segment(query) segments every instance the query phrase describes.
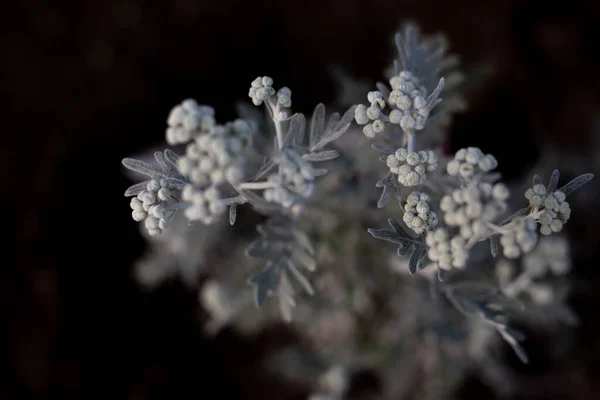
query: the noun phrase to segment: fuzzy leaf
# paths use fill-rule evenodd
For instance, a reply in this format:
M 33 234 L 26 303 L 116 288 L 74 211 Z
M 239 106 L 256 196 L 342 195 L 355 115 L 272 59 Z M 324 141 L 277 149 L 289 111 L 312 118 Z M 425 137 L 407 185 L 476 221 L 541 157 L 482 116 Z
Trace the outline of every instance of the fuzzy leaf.
M 248 283 L 255 286 L 255 301 L 257 306 L 261 307 L 268 295 L 277 291 L 278 283 L 278 273 L 276 265 L 270 261 L 262 271 L 252 275 L 248 280 Z
M 294 143 L 297 145 L 301 145 L 303 142 L 305 137 L 306 127 L 306 118 L 303 114 L 299 114 L 297 118 L 298 118 L 298 131 L 295 137 Z
M 126 190 L 124 195 L 127 197 L 135 196 L 137 195 L 146 189 L 148 184 L 151 181 L 145 181 L 133 185 L 131 186 Z
M 325 107 L 323 103 L 319 103 L 315 108 L 311 120 L 309 142 L 309 147 L 312 148 L 316 145 L 321 138 L 321 136 L 325 129 Z
M 287 266 L 288 269 L 294 277 L 302 286 L 306 292 L 310 295 L 314 295 L 314 290 L 308 279 L 299 271 L 291 261 L 288 261 Z
M 176 168 L 177 168 L 178 162 L 178 161 L 180 157 L 178 154 L 173 151 L 169 149 L 164 149 L 164 154 L 165 160 Z
M 491 253 L 493 257 L 497 257 L 497 256 L 499 252 L 499 243 L 498 236 L 496 235 L 490 237 L 490 245 Z
M 538 184 L 541 184 L 541 180 L 540 176 L 536 175 L 534 175 L 532 183 L 533 183 L 533 187 L 534 186 Z
M 420 263 L 424 258 L 426 254 L 426 249 L 425 247 L 421 247 L 419 248 L 415 248 L 412 253 L 409 260 L 409 273 L 412 275 L 416 273 L 418 269 Z
M 324 168 L 317 168 L 316 170 L 315 168 L 313 172 L 315 177 L 322 176 L 326 174 L 327 174 L 328 170 Z
M 310 150 L 313 151 L 318 150 L 322 148 L 329 143 L 336 140 L 344 134 L 350 126 L 354 118 L 354 111 L 357 106 L 352 106 L 343 116 L 337 123 L 333 124 L 334 126 L 327 129 L 317 143 L 311 146 Z
M 320 152 L 313 153 L 309 153 L 302 156 L 303 159 L 307 161 L 314 162 L 319 162 L 331 160 L 336 158 L 340 155 L 339 154 L 336 150 L 329 150 Z
M 390 147 L 378 144 L 372 144 L 371 146 L 372 148 L 381 152 L 387 155 L 395 154 L 396 151 L 397 150 Z
M 290 122 L 287 133 L 281 146 L 282 149 L 288 147 L 290 143 L 291 143 L 295 142 L 295 138 L 299 131 L 299 123 L 298 119 L 300 114 L 295 114 L 289 118 Z
M 556 169 L 552 172 L 547 188 L 547 192 L 550 193 L 554 192 L 556 190 L 558 183 L 560 174 L 558 169 Z
M 563 192 L 567 196 L 569 195 L 590 181 L 594 178 L 594 174 L 588 173 L 579 176 L 572 180 L 568 183 L 562 187 L 557 190 Z
M 229 210 L 229 221 L 230 225 L 234 225 L 236 220 L 237 212 L 237 203 L 233 203 L 235 204 L 230 205 Z
M 374 237 L 378 239 L 384 240 L 397 244 L 401 244 L 403 238 L 396 233 L 386 229 L 376 229 L 370 228 L 366 230 Z
M 152 165 L 143 161 L 131 158 L 124 158 L 121 163 L 127 168 L 131 170 L 150 177 L 154 179 L 159 178 L 168 178 L 168 175 L 163 172 L 159 167 Z

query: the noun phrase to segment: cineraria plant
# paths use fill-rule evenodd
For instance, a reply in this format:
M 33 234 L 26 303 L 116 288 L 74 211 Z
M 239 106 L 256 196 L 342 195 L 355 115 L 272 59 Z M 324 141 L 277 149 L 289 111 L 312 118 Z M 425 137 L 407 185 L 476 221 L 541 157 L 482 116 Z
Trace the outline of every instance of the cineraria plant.
M 225 272 L 227 280 L 212 279 L 199 291 L 202 304 L 212 313 L 211 330 L 248 317 L 246 292 L 239 293 L 238 281 L 254 285 L 254 302 L 261 307 L 269 296 L 276 296 L 280 316 L 290 322 L 293 308 L 297 326 L 310 338 L 319 356 L 328 360 L 320 373 L 346 371 L 356 363 L 379 367 L 394 382 L 398 363 L 374 362 L 382 348 L 393 355 L 402 346 L 414 347 L 437 338 L 446 346 L 456 342 L 452 337 L 461 336 L 466 344 L 459 349 L 475 358 L 472 348 L 487 347 L 492 339 L 479 328 L 483 324 L 498 332 L 524 362 L 528 358 L 519 343 L 524 335 L 508 326 L 511 316 L 522 314 L 524 299 L 530 298 L 539 308 L 564 299 L 566 291 L 555 289 L 542 279 L 549 269 L 555 275 L 565 274 L 564 263 L 548 262 L 548 245 L 538 242 L 538 234 L 555 238 L 571 215 L 567 196 L 593 178 L 592 174 L 581 175 L 560 188 L 558 171 L 553 172 L 546 186 L 537 175 L 524 195 L 527 206 L 508 216 L 509 186 L 499 182 L 498 161 L 475 146 L 458 150 L 449 160 L 441 153 L 439 131 L 464 102 L 452 92 L 456 90 L 456 71 L 450 80 L 440 76 L 458 65 L 438 39 L 421 40 L 412 25 L 394 38 L 398 53 L 388 85 L 378 82 L 376 91 L 366 93 L 367 103 L 351 107 L 342 115 L 333 112 L 328 118 L 323 103 L 316 106 L 310 119 L 292 111 L 292 91 L 286 87 L 275 90 L 273 80 L 265 75 L 252 80 L 248 94 L 254 107 L 264 107 L 268 121 L 261 121 L 246 108 L 237 120 L 219 125 L 213 108 L 189 99 L 174 107 L 167 118 L 166 141 L 170 146 L 186 148 L 180 155 L 175 148 L 154 153 L 155 164 L 126 157 L 123 166 L 150 178 L 129 188 L 124 194 L 131 198 L 132 217 L 153 237 L 166 237 L 186 246 L 170 244 L 174 253 L 189 251 L 196 238 L 199 248 L 208 241 L 182 233 L 183 225 L 210 226 L 201 237 L 220 235 L 221 220 L 235 224 L 239 207 L 249 207 L 266 217 L 257 228 L 257 238 L 245 248 L 245 257 L 260 261 L 262 268 L 247 277 L 242 269 Z M 399 201 L 399 217 L 387 219 L 392 229 L 367 229 L 373 237 L 395 243 L 398 252 L 391 263 L 385 248 L 365 233 L 363 226 L 380 221 L 392 197 Z M 343 178 L 350 167 L 356 167 L 367 180 L 381 172 L 376 166 L 386 169 L 383 175 L 365 183 L 363 178 L 351 183 Z M 493 264 L 480 250 L 485 249 L 490 257 L 504 256 L 496 266 L 496 280 L 485 279 L 486 266 Z M 466 331 L 449 328 L 461 313 L 471 318 Z M 361 321 L 372 316 L 376 302 L 381 309 L 376 322 L 363 332 Z M 383 154 L 378 158 L 359 146 L 375 138 L 385 141 L 371 146 Z M 364 138 L 341 136 L 356 129 L 353 120 L 360 126 Z M 314 298 L 298 303 L 296 287 Z M 341 398 L 345 385 L 336 385 L 328 394 Z M 229 257 L 237 261 L 235 247 L 242 242 L 231 240 Z M 383 189 L 370 209 L 374 185 Z M 413 277 L 399 280 L 399 265 Z M 371 266 L 387 262 L 392 267 L 381 271 Z M 448 99 L 441 99 L 448 85 L 452 90 Z M 519 275 L 514 269 L 521 258 L 523 267 Z M 267 147 L 260 142 L 271 132 Z M 573 313 L 562 312 L 565 321 Z M 401 353 L 413 360 L 414 353 Z M 452 357 L 454 367 L 461 357 Z M 197 255 L 187 263 L 198 263 Z
M 507 211 L 508 187 L 496 181 L 497 176 L 490 174 L 499 165 L 493 155 L 483 153 L 477 146 L 458 150 L 446 164 L 446 174 L 455 178 L 452 188 L 434 181 L 426 184 L 429 174 L 437 169 L 439 161 L 435 151 L 429 148 L 419 148 L 418 136 L 428 123 L 435 106 L 443 101 L 440 97 L 444 83 L 443 77 L 438 79 L 437 67 L 444 53 L 430 54 L 425 46 L 418 43 L 415 30 L 408 28 L 404 37 L 398 33 L 395 38 L 400 58 L 394 62 L 395 75 L 389 80 L 391 90 L 380 83 L 380 91 L 369 92 L 367 98 L 370 106 L 358 105 L 355 111 L 355 122 L 364 126 L 363 133 L 370 138 L 383 135 L 388 124 L 397 129 L 388 129 L 389 134 L 401 135 L 403 146 L 396 148 L 377 145 L 372 146 L 385 154 L 382 158 L 389 168 L 387 176 L 376 184 L 384 189 L 377 207 L 386 207 L 392 191 L 401 204 L 403 225 L 390 218 L 391 229 L 368 229 L 374 237 L 398 244 L 398 255 L 410 257 L 409 270 L 411 274 L 430 266 L 437 267 L 439 280 L 443 281 L 447 272 L 461 271 L 478 266 L 469 266 L 469 251 L 480 242 L 490 239 L 492 256 L 497 256 L 500 247 L 505 258 L 514 259 L 533 250 L 538 240 L 538 229 L 543 236 L 559 232 L 570 217 L 570 208 L 566 197 L 593 178 L 593 174 L 585 174 L 558 188 L 559 172 L 554 170 L 546 187 L 537 175 L 533 178 L 533 187 L 524 192 L 529 205 L 506 218 L 502 218 Z M 522 338 L 521 334 L 507 327 L 505 313 L 496 300 L 492 301 L 486 296 L 463 297 L 454 289 L 442 286 L 442 291 L 455 306 L 467 315 L 479 316 L 496 329 L 523 361 L 528 359 L 518 343 Z M 435 203 L 427 193 L 415 189 L 432 191 L 436 198 Z M 389 108 L 388 115 L 383 114 Z

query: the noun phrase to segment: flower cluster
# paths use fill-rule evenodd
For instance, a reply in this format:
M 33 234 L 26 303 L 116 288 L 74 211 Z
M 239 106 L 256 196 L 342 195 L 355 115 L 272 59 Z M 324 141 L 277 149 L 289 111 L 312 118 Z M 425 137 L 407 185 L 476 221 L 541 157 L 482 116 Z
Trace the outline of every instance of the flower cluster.
M 519 257 L 523 253 L 529 253 L 536 245 L 538 238 L 536 229 L 537 227 L 535 220 L 528 218 L 519 218 L 510 224 L 512 229 L 500 237 L 500 242 L 503 248 L 503 253 L 505 257 L 513 259 Z
M 205 187 L 196 186 L 192 184 L 187 184 L 182 191 L 182 200 L 191 204 L 185 209 L 184 213 L 187 218 L 192 221 L 199 221 L 208 225 L 215 222 L 225 211 L 226 207 L 221 201 L 221 195 L 217 185 L 212 185 Z
M 477 183 L 466 188 L 454 190 L 451 195 L 445 195 L 440 202 L 440 208 L 444 213 L 444 220 L 447 225 L 460 228 L 460 234 L 464 239 L 479 238 L 487 232 L 487 227 L 486 223 L 490 222 L 506 210 L 507 206 L 506 201 L 509 195 L 507 187 L 500 183 L 493 185 L 486 183 Z
M 408 71 L 403 71 L 390 79 L 391 91 L 386 99 L 380 91 L 373 91 L 368 93 L 368 99 L 370 106 L 359 105 L 355 111 L 355 120 L 360 125 L 364 125 L 363 132 L 367 137 L 372 138 L 384 131 L 386 122 L 399 125 L 403 131 L 411 133 L 424 129 L 428 117 L 432 110 L 440 101 L 438 97 L 443 87 L 443 78 L 432 94 L 427 97 L 427 89 L 421 85 L 418 78 Z M 391 109 L 389 116 L 383 113 L 387 103 Z
M 269 176 L 267 181 L 273 185 L 262 193 L 267 201 L 281 204 L 283 207 L 288 208 L 299 200 L 310 196 L 314 188 L 315 170 L 309 162 L 303 159 L 297 151 L 291 148 L 287 148 L 282 152 L 280 160 L 280 169 L 278 173 L 274 173 Z
M 426 238 L 426 244 L 428 245 L 429 249 L 427 254 L 429 259 L 437 263 L 438 267 L 444 270 L 449 270 L 453 267 L 458 268 L 463 268 L 466 264 L 468 257 L 468 252 L 465 239 L 460 236 L 455 236 L 450 239 L 447 229 L 439 228 L 434 231 L 428 231 Z
M 217 126 L 209 133 L 197 136 L 193 142 L 189 143 L 186 149 L 186 155 L 179 159 L 178 166 L 181 173 L 189 177 L 193 183 L 202 187 L 212 184 L 219 184 L 227 181 L 235 185 L 240 182 L 243 177 L 243 162 L 242 151 L 248 145 L 252 132 L 252 128 L 246 121 L 238 119 L 223 126 Z
M 566 195 L 560 191 L 555 191 L 551 193 L 547 193 L 546 187 L 541 184 L 537 184 L 525 192 L 525 196 L 529 201 L 530 206 L 543 210 L 538 219 L 541 225 L 540 232 L 544 235 L 549 235 L 554 232 L 561 232 L 563 224 L 567 222 L 570 217 L 571 211 L 569 204 L 566 200 Z
M 569 272 L 571 265 L 568 242 L 564 237 L 557 235 L 558 236 L 543 237 L 535 250 L 525 256 L 523 260 L 523 265 L 529 276 L 536 278 L 544 276 L 547 272 L 551 272 L 554 276 L 562 276 Z
M 409 228 L 419 235 L 428 230 L 436 228 L 438 224 L 438 218 L 436 213 L 430 208 L 430 196 L 424 193 L 414 191 L 408 196 L 405 204 L 404 205 L 404 211 L 403 220 Z
M 159 180 L 151 180 L 147 185 L 146 189 L 140 192 L 137 196 L 132 198 L 130 204 L 132 210 L 132 216 L 135 221 L 144 221 L 145 226 L 149 234 L 153 236 L 160 234 L 166 227 L 169 219 L 173 212 L 167 207 L 176 201 L 173 197 L 171 192 L 172 188 L 166 179 Z
M 446 169 L 448 174 L 452 176 L 459 176 L 465 179 L 469 179 L 482 173 L 488 172 L 496 168 L 498 164 L 496 159 L 490 154 L 484 155 L 480 149 L 475 147 L 469 147 L 465 149 L 461 149 L 456 152 L 454 158 L 447 165 Z
M 186 143 L 196 136 L 211 131 L 215 125 L 215 120 L 214 118 L 215 112 L 212 107 L 204 105 L 199 105 L 194 99 L 187 99 L 172 109 L 167 120 L 168 127 L 166 130 L 166 140 L 169 145 L 174 145 Z
M 273 79 L 267 76 L 262 77 L 257 77 L 251 84 L 248 95 L 251 98 L 254 105 L 258 106 L 269 99 L 276 94 L 277 98 L 276 102 L 279 106 L 288 108 L 292 105 L 291 96 L 291 90 L 286 87 L 281 88 L 277 93 L 273 87 Z
M 431 172 L 436 170 L 438 165 L 438 156 L 432 151 L 409 152 L 403 148 L 399 148 L 394 154 L 390 154 L 386 159 L 386 163 L 392 173 L 398 175 L 398 182 L 405 186 L 415 186 L 423 183 L 427 177 L 427 172 Z

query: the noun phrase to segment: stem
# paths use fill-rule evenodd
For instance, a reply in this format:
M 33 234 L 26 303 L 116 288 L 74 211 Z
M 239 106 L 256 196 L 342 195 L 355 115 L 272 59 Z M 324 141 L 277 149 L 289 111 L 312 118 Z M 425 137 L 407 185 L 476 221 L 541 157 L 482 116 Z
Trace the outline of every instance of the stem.
M 409 153 L 415 152 L 416 138 L 414 133 L 408 132 L 407 131 L 408 137 L 408 147 L 407 149 Z
M 272 188 L 274 187 L 273 183 L 265 181 L 266 182 L 246 182 L 239 185 L 238 189 L 245 190 L 260 190 Z
M 280 109 L 278 104 L 273 105 L 269 99 L 264 103 L 269 111 L 271 117 L 273 121 L 275 127 L 278 145 L 278 150 L 282 150 L 284 138 L 282 122 L 279 118 Z

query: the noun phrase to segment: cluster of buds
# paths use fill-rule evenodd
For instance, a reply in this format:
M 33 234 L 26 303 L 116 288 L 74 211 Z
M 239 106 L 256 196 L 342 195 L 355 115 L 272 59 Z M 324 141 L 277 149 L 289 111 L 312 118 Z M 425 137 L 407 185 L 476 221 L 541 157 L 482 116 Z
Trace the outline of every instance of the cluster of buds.
M 571 267 L 571 262 L 569 252 L 569 246 L 567 240 L 563 237 L 559 235 L 542 237 L 537 247 L 523 258 L 523 266 L 528 275 L 534 278 L 541 278 L 549 272 L 556 276 L 562 276 L 568 273 Z
M 276 99 L 274 103 L 281 107 L 289 108 L 292 104 L 291 97 L 291 90 L 285 86 L 276 92 L 272 86 L 273 84 L 273 79 L 267 76 L 263 77 L 257 77 L 251 84 L 248 95 L 251 98 L 254 105 L 258 106 L 270 99 L 276 95 Z
M 456 236 L 450 239 L 447 230 L 443 228 L 439 228 L 434 231 L 428 231 L 426 238 L 426 243 L 429 247 L 428 252 L 428 257 L 431 261 L 436 262 L 439 268 L 445 270 L 449 270 L 453 267 L 457 268 L 461 268 L 465 267 L 468 257 L 468 252 L 465 239 L 460 236 Z
M 210 132 L 215 126 L 215 112 L 213 108 L 205 105 L 199 105 L 194 99 L 187 99 L 172 109 L 167 119 L 166 140 L 168 144 L 175 145 L 189 142 L 190 140 L 199 135 Z
M 384 131 L 386 122 L 399 125 L 403 131 L 411 133 L 424 129 L 428 117 L 433 109 L 440 101 L 439 96 L 444 84 L 443 78 L 431 95 L 427 96 L 427 90 L 411 72 L 403 71 L 390 79 L 391 91 L 387 100 L 380 91 L 369 92 L 367 97 L 371 106 L 358 105 L 355 111 L 355 120 L 360 125 L 365 125 L 363 131 L 366 136 L 372 138 Z M 387 104 L 391 109 L 389 115 L 382 114 Z
M 563 224 L 567 222 L 570 217 L 571 211 L 569 204 L 566 200 L 566 195 L 560 191 L 555 191 L 548 194 L 546 187 L 540 183 L 525 191 L 525 197 L 529 200 L 529 204 L 536 209 L 542 211 L 539 215 L 538 220 L 541 225 L 540 232 L 544 235 L 549 235 L 554 232 L 559 232 L 563 229 Z
M 510 231 L 504 234 L 500 238 L 500 242 L 503 248 L 503 253 L 506 258 L 514 259 L 519 257 L 523 253 L 527 253 L 531 252 L 537 243 L 538 237 L 536 229 L 537 227 L 535 220 L 528 218 L 519 218 L 509 224 L 511 227 Z
M 252 127 L 245 121 L 239 119 L 223 126 L 215 126 L 211 133 L 201 135 L 196 137 L 194 141 L 188 144 L 185 155 L 178 160 L 178 167 L 181 173 L 189 177 L 194 184 L 202 188 L 212 184 L 220 184 L 227 181 L 235 185 L 243 179 L 243 163 L 244 159 L 242 155 L 244 148 L 248 146 L 252 132 Z
M 405 204 L 404 205 L 404 211 L 403 220 L 407 226 L 418 234 L 422 234 L 427 230 L 436 228 L 438 224 L 438 218 L 436 213 L 431 209 L 429 203 L 431 198 L 425 193 L 418 192 L 414 191 L 408 196 Z
M 466 188 L 453 190 L 452 195 L 447 195 L 442 198 L 440 202 L 440 208 L 444 213 L 444 220 L 447 225 L 460 228 L 460 236 L 465 239 L 473 241 L 486 233 L 488 229 L 487 224 L 504 212 L 507 207 L 506 201 L 509 195 L 507 187 L 500 183 L 493 185 L 486 183 L 477 183 Z
M 281 153 L 279 172 L 270 175 L 267 180 L 272 186 L 263 192 L 263 196 L 267 201 L 281 204 L 283 207 L 288 208 L 303 198 L 309 197 L 312 193 L 314 187 L 315 171 L 311 164 L 302 158 L 300 154 L 294 149 L 288 148 Z
M 132 198 L 130 204 L 132 210 L 132 216 L 135 221 L 144 221 L 145 226 L 149 234 L 153 236 L 160 234 L 166 227 L 169 219 L 173 212 L 168 206 L 176 201 L 171 192 L 172 188 L 166 179 L 161 179 L 160 181 L 156 180 L 149 181 L 145 190 L 141 191 L 137 196 Z
M 386 159 L 386 163 L 392 173 L 398 175 L 398 182 L 405 186 L 414 186 L 422 184 L 427 179 L 427 172 L 435 171 L 438 165 L 438 156 L 432 151 L 409 152 L 403 148 L 399 148 L 394 154 L 390 154 Z
M 459 176 L 465 179 L 469 179 L 482 173 L 488 172 L 496 168 L 498 164 L 496 159 L 490 154 L 484 155 L 480 149 L 475 147 L 469 147 L 465 149 L 461 149 L 455 153 L 454 159 L 448 163 L 446 169 L 448 174 L 452 176 Z
M 182 200 L 191 204 L 185 209 L 184 214 L 191 221 L 200 221 L 207 225 L 211 224 L 217 220 L 226 210 L 226 206 L 222 203 L 220 193 L 216 185 L 212 185 L 202 188 L 188 183 L 182 190 Z

